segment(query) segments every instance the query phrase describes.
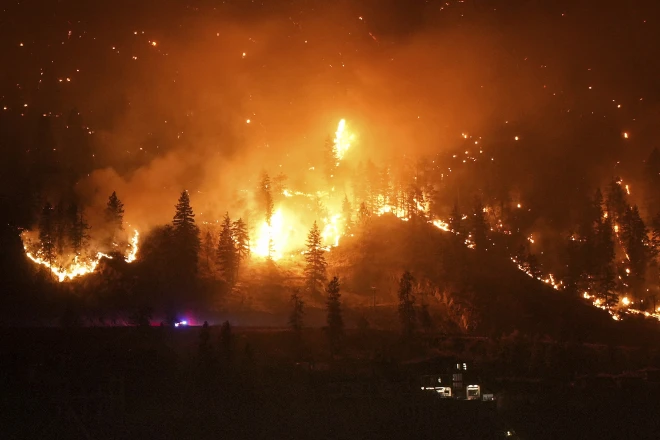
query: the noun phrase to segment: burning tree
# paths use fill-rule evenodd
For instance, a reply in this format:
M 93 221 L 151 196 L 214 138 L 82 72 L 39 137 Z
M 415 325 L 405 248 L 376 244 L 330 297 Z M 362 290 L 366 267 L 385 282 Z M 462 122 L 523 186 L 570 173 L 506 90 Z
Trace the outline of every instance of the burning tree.
M 259 187 L 265 220 L 268 227 L 270 229 L 272 225 L 272 219 L 274 212 L 274 204 L 270 179 L 269 175 L 264 171 L 261 178 Z M 274 250 L 273 247 L 272 237 L 269 237 L 268 246 L 268 259 L 272 259 L 272 255 Z
M 398 294 L 399 299 L 398 312 L 401 323 L 404 336 L 408 338 L 412 336 L 416 328 L 416 316 L 414 304 L 415 304 L 415 298 L 413 294 L 413 285 L 414 279 L 412 275 L 409 271 L 405 271 L 400 280 L 400 284 Z
M 320 231 L 315 221 L 307 237 L 307 251 L 305 255 L 306 265 L 304 272 L 307 290 L 310 294 L 318 296 L 323 288 L 323 284 L 326 278 L 326 269 L 327 265 L 324 254 L 324 250 L 321 245 L 321 236 Z
M 631 208 L 626 210 L 623 219 L 622 237 L 625 250 L 630 263 L 630 272 L 632 279 L 631 288 L 638 299 L 641 296 L 647 264 L 650 256 L 650 245 L 648 235 L 648 231 L 639 213 L 637 206 Z
M 326 288 L 327 300 L 326 298 L 327 314 L 327 332 L 330 344 L 331 350 L 333 354 L 339 350 L 344 333 L 344 325 L 340 300 L 341 299 L 339 278 L 335 276 L 329 283 Z
M 232 231 L 232 224 L 228 213 L 226 213 L 222 224 L 217 251 L 217 260 L 223 278 L 230 286 L 234 286 L 238 264 L 238 255 Z

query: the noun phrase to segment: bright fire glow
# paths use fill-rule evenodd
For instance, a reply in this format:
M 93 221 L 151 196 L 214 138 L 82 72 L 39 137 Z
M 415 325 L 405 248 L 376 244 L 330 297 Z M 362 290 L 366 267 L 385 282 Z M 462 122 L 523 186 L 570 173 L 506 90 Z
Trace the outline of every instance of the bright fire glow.
M 340 119 L 335 135 L 334 144 L 334 151 L 335 157 L 337 161 L 341 161 L 349 148 L 355 136 L 346 132 L 346 123 L 345 119 Z
M 94 271 L 102 258 L 112 259 L 113 257 L 102 252 L 97 252 L 94 257 L 82 258 L 77 255 L 73 258 L 73 261 L 65 266 L 60 265 L 53 261 L 52 263 L 44 259 L 43 255 L 41 251 L 32 252 L 28 249 L 28 245 L 24 240 L 24 248 L 27 257 L 35 263 L 43 266 L 49 269 L 59 282 L 67 280 L 72 280 L 77 277 L 85 275 Z M 139 238 L 139 234 L 136 229 L 132 238 L 129 243 L 127 255 L 125 257 L 126 262 L 130 263 L 135 261 L 138 250 Z

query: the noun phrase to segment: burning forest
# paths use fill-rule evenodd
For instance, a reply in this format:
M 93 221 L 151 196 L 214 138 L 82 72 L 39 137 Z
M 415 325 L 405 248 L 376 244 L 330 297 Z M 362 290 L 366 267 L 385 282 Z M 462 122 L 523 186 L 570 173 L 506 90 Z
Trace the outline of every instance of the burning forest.
M 246 21 L 241 7 L 229 4 L 217 7 L 202 1 L 198 7 L 171 5 L 161 11 L 121 4 L 100 6 L 82 19 L 73 5 L 55 6 L 53 27 L 7 28 L 5 57 L 23 61 L 3 79 L 0 119 L 2 145 L 6 147 L 2 200 L 7 212 L 5 267 L 15 275 L 13 295 L 36 291 L 35 304 L 76 301 L 93 322 L 108 313 L 128 324 L 137 310 L 153 310 L 154 321 L 185 315 L 189 322 L 238 309 L 286 315 L 292 291 L 298 292 L 311 308 L 323 306 L 325 284 L 338 275 L 348 309 L 395 308 L 401 273 L 411 271 L 418 307 L 426 307 L 447 332 L 490 333 L 532 323 L 528 317 L 539 301 L 569 303 L 595 321 L 660 320 L 657 292 L 660 288 L 660 153 L 653 148 L 654 76 L 611 61 L 602 45 L 582 36 L 586 9 L 527 12 L 514 6 L 488 7 L 470 1 L 381 8 L 372 2 L 345 2 L 340 5 L 256 6 Z M 655 30 L 645 27 L 625 40 L 630 46 L 653 40 Z M 545 34 L 558 26 L 566 27 L 556 45 L 546 43 Z M 620 18 L 614 9 L 603 6 L 603 23 Z M 623 18 L 628 23 L 646 22 L 641 12 Z M 16 16 L 33 21 L 25 8 L 13 6 Z M 618 38 L 606 40 L 624 58 Z

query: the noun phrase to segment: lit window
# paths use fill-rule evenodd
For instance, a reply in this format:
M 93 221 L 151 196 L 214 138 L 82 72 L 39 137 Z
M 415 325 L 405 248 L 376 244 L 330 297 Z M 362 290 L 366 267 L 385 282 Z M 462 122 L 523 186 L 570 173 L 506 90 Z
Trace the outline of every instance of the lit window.
M 467 368 L 467 367 L 466 363 L 463 363 L 463 370 L 466 370 Z

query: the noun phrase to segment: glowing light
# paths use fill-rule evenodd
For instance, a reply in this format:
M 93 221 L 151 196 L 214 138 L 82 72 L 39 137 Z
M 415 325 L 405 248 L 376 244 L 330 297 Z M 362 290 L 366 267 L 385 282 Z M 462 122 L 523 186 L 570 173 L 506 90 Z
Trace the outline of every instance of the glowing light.
M 335 132 L 334 147 L 334 153 L 335 157 L 339 162 L 343 159 L 348 149 L 350 148 L 352 140 L 355 139 L 353 135 L 346 132 L 346 123 L 345 119 L 341 119 L 338 124 L 337 131 Z
M 111 259 L 114 257 L 102 252 L 97 252 L 95 256 L 84 258 L 76 254 L 70 263 L 64 266 L 54 261 L 50 262 L 44 258 L 43 254 L 40 250 L 36 251 L 29 250 L 27 241 L 24 234 L 22 238 L 24 242 L 24 249 L 28 258 L 35 263 L 43 266 L 49 269 L 59 282 L 70 280 L 94 272 L 102 258 Z M 139 233 L 135 229 L 134 234 L 129 243 L 128 252 L 125 258 L 126 262 L 130 263 L 136 260 L 136 256 L 138 251 Z
M 281 209 L 277 209 L 271 219 L 270 226 L 265 220 L 261 225 L 257 231 L 254 245 L 251 249 L 252 253 L 258 256 L 266 258 L 270 255 L 273 260 L 277 260 L 281 259 L 292 231 L 292 228 L 286 229 L 284 222 L 283 214 Z
M 622 301 L 622 304 L 626 306 L 630 305 L 630 301 L 628 297 L 623 297 L 621 303 Z
M 125 258 L 126 262 L 130 263 L 136 260 L 136 257 L 138 250 L 139 232 L 136 230 L 134 230 L 134 234 L 132 239 L 130 240 L 129 245 L 129 251 Z
M 623 135 L 624 138 L 627 139 L 629 138 L 629 136 L 628 132 L 624 132 Z

